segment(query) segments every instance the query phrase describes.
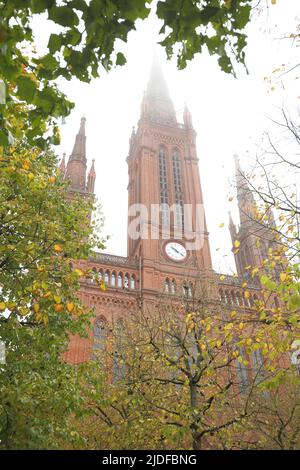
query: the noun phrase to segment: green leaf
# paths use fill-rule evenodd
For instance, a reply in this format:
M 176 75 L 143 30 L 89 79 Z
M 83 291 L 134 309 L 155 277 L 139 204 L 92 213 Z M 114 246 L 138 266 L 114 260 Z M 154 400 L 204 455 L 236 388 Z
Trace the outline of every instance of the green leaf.
M 126 63 L 126 59 L 123 53 L 120 52 L 117 54 L 116 65 L 120 65 L 121 66 L 125 64 Z
M 75 26 L 78 24 L 79 20 L 77 14 L 70 8 L 66 6 L 62 6 L 58 7 L 55 6 L 49 10 L 49 19 L 62 26 L 70 27 Z
M 51 54 L 52 54 L 60 49 L 63 43 L 63 37 L 60 35 L 55 34 L 51 34 L 48 43 L 48 48 Z
M 33 13 L 41 13 L 46 10 L 46 9 L 48 5 L 48 1 L 46 0 L 31 0 L 31 9 Z
M 19 76 L 16 82 L 18 89 L 18 95 L 21 100 L 26 100 L 24 101 L 30 102 L 33 100 L 35 93 L 37 89 L 37 84 L 27 76 Z

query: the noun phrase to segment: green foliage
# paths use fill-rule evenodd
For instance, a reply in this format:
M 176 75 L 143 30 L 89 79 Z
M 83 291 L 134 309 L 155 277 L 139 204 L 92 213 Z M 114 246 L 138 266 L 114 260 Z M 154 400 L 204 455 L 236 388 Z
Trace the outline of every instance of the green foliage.
M 28 449 L 61 447 L 66 442 L 78 442 L 78 434 L 71 429 L 67 421 L 69 416 L 79 410 L 81 401 L 76 368 L 64 363 L 62 355 L 68 346 L 70 334 L 86 335 L 86 329 L 92 312 L 85 311 L 77 297 L 82 272 L 71 265 L 79 259 L 87 258 L 92 248 L 103 246 L 99 237 L 92 234 L 89 224 L 82 224 L 88 218 L 93 206 L 92 200 L 75 199 L 71 201 L 67 199 L 67 185 L 61 180 L 57 166 L 57 160 L 52 153 L 29 148 L 26 144 L 21 143 L 14 147 L 9 147 L 0 158 L 0 338 L 6 349 L 6 363 L 0 365 L 0 448 Z
M 210 53 L 218 56 L 218 62 L 222 70 L 227 73 L 234 73 L 234 61 L 244 64 L 245 57 L 244 48 L 246 45 L 246 34 L 241 32 L 250 20 L 251 4 L 251 0 L 217 0 L 200 2 L 193 0 L 167 0 L 158 2 L 157 11 L 158 17 L 164 21 L 161 33 L 165 34 L 170 28 L 171 31 L 160 44 L 164 46 L 170 58 L 173 54 L 175 45 L 180 45 L 178 53 L 178 66 L 181 70 L 186 67 L 188 61 L 194 58 L 195 54 L 200 53 L 205 45 Z
M 68 115 L 74 106 L 58 88 L 56 82 L 60 77 L 69 80 L 75 77 L 84 82 L 88 82 L 99 75 L 102 69 L 109 71 L 114 65 L 124 65 L 127 60 L 120 50 L 121 42 L 127 42 L 128 34 L 135 29 L 136 20 L 145 20 L 149 16 L 151 0 L 65 0 L 61 2 L 54 0 L 12 0 L 8 2 L 0 1 L 0 80 L 3 78 L 7 102 L 0 104 L 0 145 L 8 146 L 13 137 L 26 136 L 30 144 L 45 149 L 48 144 L 59 143 L 59 139 L 53 137 L 59 119 Z M 182 68 L 206 45 L 210 53 L 217 56 L 221 69 L 228 73 L 234 73 L 233 60 L 244 64 L 245 55 L 246 35 L 242 31 L 249 21 L 251 0 L 217 0 L 200 2 L 193 0 L 167 0 L 158 2 L 156 14 L 164 22 L 160 33 L 166 36 L 160 43 L 165 47 L 168 57 L 172 56 L 175 47 L 179 44 L 178 67 Z M 48 52 L 40 57 L 35 50 L 35 41 L 32 29 L 32 17 L 43 14 L 60 29 L 60 33 L 51 33 L 48 42 Z M 11 108 L 21 101 L 31 108 L 25 123 L 18 133 L 14 133 L 14 124 L 11 120 Z

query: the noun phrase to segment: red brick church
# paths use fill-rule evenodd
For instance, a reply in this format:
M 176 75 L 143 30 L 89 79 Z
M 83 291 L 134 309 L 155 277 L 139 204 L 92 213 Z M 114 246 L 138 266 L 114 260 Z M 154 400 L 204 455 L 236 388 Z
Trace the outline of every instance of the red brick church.
M 251 293 L 250 298 L 244 298 L 242 285 L 245 280 L 245 269 L 247 265 L 257 266 L 265 259 L 268 248 L 275 242 L 266 228 L 252 229 L 248 214 L 254 204 L 254 199 L 247 187 L 237 158 L 236 166 L 237 191 L 240 219 L 240 227 L 235 227 L 231 219 L 229 226 L 233 243 L 236 239 L 241 243 L 235 258 L 238 276 L 222 276 L 213 270 L 206 224 L 196 145 L 196 135 L 189 110 L 185 106 L 182 123 L 178 121 L 160 65 L 154 61 L 146 91 L 142 100 L 141 112 L 136 131 L 133 130 L 129 141 L 128 166 L 128 234 L 127 258 L 106 253 L 96 253 L 87 261 L 81 261 L 82 270 L 92 269 L 104 283 L 107 289 L 101 292 L 97 283 L 88 278 L 82 281 L 80 297 L 86 306 L 95 308 L 96 318 L 88 340 L 77 337 L 73 337 L 66 358 L 71 363 L 79 363 L 91 357 L 93 345 L 93 333 L 104 328 L 107 322 L 113 323 L 135 308 L 146 307 L 182 298 L 193 300 L 202 294 L 198 287 L 202 280 L 209 280 L 211 300 L 224 304 L 224 308 L 250 309 L 259 294 L 259 284 L 248 282 Z M 66 165 L 63 158 L 61 169 L 66 179 L 70 180 L 70 190 L 85 197 L 94 193 L 96 175 L 93 162 L 87 175 L 85 118 L 82 118 L 79 131 L 76 137 L 73 150 Z M 139 230 L 132 236 L 131 229 L 135 224 L 134 207 L 143 208 L 139 215 Z M 255 242 L 258 237 L 265 240 L 259 246 Z M 198 227 L 198 208 L 200 208 L 200 227 Z M 153 208 L 160 208 L 158 213 L 153 214 Z M 195 240 L 198 235 L 201 241 L 200 245 Z M 185 206 L 189 207 L 189 213 L 185 214 Z

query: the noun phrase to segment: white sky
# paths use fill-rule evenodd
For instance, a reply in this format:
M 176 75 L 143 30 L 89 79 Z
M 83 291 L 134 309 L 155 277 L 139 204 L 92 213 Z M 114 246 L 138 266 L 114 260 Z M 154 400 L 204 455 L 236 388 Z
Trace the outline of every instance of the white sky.
M 158 51 L 176 111 L 181 115 L 185 100 L 192 114 L 194 127 L 198 135 L 197 140 L 200 174 L 204 197 L 214 269 L 224 272 L 231 272 L 234 268 L 228 227 L 228 212 L 230 208 L 236 215 L 235 202 L 228 202 L 228 195 L 233 192 L 230 186 L 234 172 L 233 153 L 239 153 L 243 168 L 247 168 L 261 134 L 267 128 L 273 128 L 268 117 L 275 117 L 283 103 L 290 111 L 299 108 L 299 82 L 293 73 L 284 76 L 284 87 L 280 84 L 281 80 L 274 81 L 275 91 L 264 77 L 270 77 L 273 70 L 283 64 L 295 64 L 299 48 L 293 47 L 291 39 L 277 40 L 286 34 L 295 32 L 296 14 L 300 23 L 299 0 L 277 0 L 277 4 L 273 5 L 248 27 L 249 38 L 246 52 L 249 75 L 240 67 L 237 79 L 220 71 L 215 57 L 211 57 L 206 53 L 197 56 L 184 71 L 177 71 L 175 61 L 168 62 L 160 45 Z M 127 169 L 128 141 L 132 127 L 137 124 L 143 91 L 146 87 L 160 23 L 152 14 L 148 20 L 138 23 L 136 32 L 130 33 L 128 44 L 123 47 L 128 61 L 126 65 L 115 69 L 88 84 L 84 84 L 75 79 L 70 82 L 60 81 L 59 85 L 77 105 L 61 129 L 62 143 L 57 152 L 61 155 L 65 151 L 68 156 L 71 152 L 82 114 L 87 117 L 87 155 L 90 163 L 94 157 L 97 175 L 95 191 L 105 216 L 104 235 L 111 235 L 105 251 L 114 254 L 126 255 L 127 233 Z M 46 26 L 43 21 L 36 25 L 36 36 L 44 35 Z M 224 221 L 225 228 L 218 227 Z

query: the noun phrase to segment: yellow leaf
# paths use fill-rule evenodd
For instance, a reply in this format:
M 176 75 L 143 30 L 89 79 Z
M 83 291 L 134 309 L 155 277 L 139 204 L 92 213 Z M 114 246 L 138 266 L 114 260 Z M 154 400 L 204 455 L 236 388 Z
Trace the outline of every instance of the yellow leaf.
M 84 272 L 77 268 L 75 270 L 74 268 L 74 272 L 80 277 L 83 276 Z
M 73 302 L 67 302 L 66 305 L 66 307 L 69 313 L 70 311 L 70 313 L 74 310 L 74 306 L 75 307 Z
M 0 312 L 3 312 L 6 308 L 6 304 L 4 302 L 0 302 Z
M 285 272 L 281 272 L 280 275 L 280 281 L 283 282 L 287 279 L 287 274 Z
M 251 295 L 249 291 L 245 291 L 244 293 L 244 297 L 245 299 L 249 299 Z
M 61 245 L 57 244 L 54 245 L 54 250 L 57 252 L 62 252 L 62 248 Z
M 37 303 L 36 302 L 33 306 L 33 309 L 35 313 L 39 312 L 40 308 L 39 304 Z
M 61 304 L 55 304 L 55 307 L 54 308 L 56 312 L 61 312 L 63 309 L 63 305 Z
M 243 330 L 244 326 L 244 324 L 242 321 L 241 324 L 240 322 L 238 326 L 240 330 Z
M 234 247 L 237 248 L 240 246 L 240 242 L 237 240 L 235 240 L 234 243 Z
M 26 160 L 28 159 L 24 160 L 22 166 L 24 170 L 28 170 L 30 168 L 30 164 L 28 160 Z
M 271 0 L 271 4 L 275 5 L 277 1 L 278 0 Z
M 105 291 L 106 291 L 106 286 L 104 281 L 101 281 L 100 284 L 100 290 Z
M 234 318 L 237 314 L 237 313 L 235 310 L 230 313 L 231 318 Z
M 221 281 L 225 280 L 225 275 L 221 275 L 220 278 Z
M 55 183 L 56 179 L 54 176 L 50 176 L 48 180 L 50 183 Z
M 224 223 L 220 223 L 219 227 L 222 228 L 226 225 Z

